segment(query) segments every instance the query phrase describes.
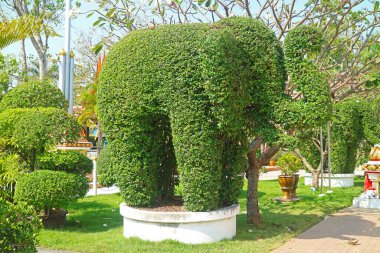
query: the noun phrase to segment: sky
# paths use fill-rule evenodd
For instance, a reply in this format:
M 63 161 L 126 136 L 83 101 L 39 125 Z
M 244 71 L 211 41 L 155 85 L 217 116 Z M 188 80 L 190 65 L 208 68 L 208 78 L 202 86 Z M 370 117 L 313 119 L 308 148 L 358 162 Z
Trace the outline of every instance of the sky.
M 91 30 L 93 24 L 97 19 L 96 14 L 89 18 L 86 18 L 87 14 L 83 14 L 90 10 L 95 8 L 97 5 L 94 3 L 90 3 L 86 1 L 82 1 L 79 15 L 74 19 L 72 19 L 72 41 L 71 45 L 74 46 L 74 42 L 77 40 L 80 35 L 81 31 L 88 32 Z M 53 37 L 49 39 L 49 53 L 53 56 L 59 54 L 62 50 L 64 46 L 64 26 L 63 25 L 56 30 L 61 37 Z M 12 54 L 15 56 L 19 56 L 20 52 L 20 43 L 15 43 L 2 50 L 2 54 Z M 28 39 L 26 43 L 26 50 L 28 55 L 32 54 L 36 56 L 36 52 L 29 39 Z
M 79 14 L 76 18 L 72 20 L 72 47 L 75 47 L 75 42 L 78 38 L 82 32 L 88 33 L 92 28 L 92 24 L 96 21 L 98 16 L 96 14 L 89 18 L 86 17 L 88 11 L 96 8 L 97 4 L 93 2 L 85 1 L 81 1 L 81 5 L 80 9 Z M 64 31 L 64 26 L 63 25 L 56 30 L 62 37 L 54 37 L 49 39 L 49 52 L 53 57 L 57 55 L 62 51 L 64 43 L 64 37 L 63 39 Z M 12 54 L 17 57 L 19 56 L 20 52 L 20 43 L 15 43 L 2 50 L 2 54 Z M 29 55 L 31 54 L 36 55 L 36 52 L 29 39 L 28 39 L 26 44 L 27 54 Z M 372 4 L 370 0 L 366 0 L 359 6 L 363 7 L 372 8 Z M 296 1 L 297 5 L 303 6 L 306 1 L 304 0 Z

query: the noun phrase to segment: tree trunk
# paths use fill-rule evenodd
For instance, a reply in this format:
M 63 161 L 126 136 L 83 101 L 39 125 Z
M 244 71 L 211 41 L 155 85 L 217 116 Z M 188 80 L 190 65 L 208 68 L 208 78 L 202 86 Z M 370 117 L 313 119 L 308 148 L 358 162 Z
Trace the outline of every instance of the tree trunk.
M 263 221 L 261 215 L 259 211 L 258 198 L 258 192 L 259 174 L 259 170 L 261 166 L 259 166 L 256 156 L 256 150 L 249 152 L 248 157 L 248 164 L 247 177 L 248 181 L 247 196 L 247 221 L 249 224 L 262 225 Z
M 27 59 L 25 44 L 25 39 L 21 41 L 21 57 L 22 73 L 22 80 L 26 82 L 28 70 Z
M 40 53 L 42 54 L 38 54 L 39 60 L 39 78 L 42 82 L 43 81 L 46 79 L 47 67 L 47 60 L 46 53 Z
M 311 172 L 312 178 L 312 186 L 316 189 L 318 189 L 319 185 L 319 181 L 318 179 L 320 172 L 320 171 L 315 170 Z

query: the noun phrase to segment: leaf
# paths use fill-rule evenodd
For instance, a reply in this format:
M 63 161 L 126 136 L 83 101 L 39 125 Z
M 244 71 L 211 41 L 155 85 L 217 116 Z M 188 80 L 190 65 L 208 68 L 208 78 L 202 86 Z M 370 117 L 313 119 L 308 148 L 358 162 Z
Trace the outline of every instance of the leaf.
M 95 45 L 92 49 L 97 56 L 102 50 L 104 46 L 104 42 L 102 41 L 99 42 L 99 43 Z
M 378 11 L 379 9 L 379 1 L 376 1 L 374 4 L 374 11 Z

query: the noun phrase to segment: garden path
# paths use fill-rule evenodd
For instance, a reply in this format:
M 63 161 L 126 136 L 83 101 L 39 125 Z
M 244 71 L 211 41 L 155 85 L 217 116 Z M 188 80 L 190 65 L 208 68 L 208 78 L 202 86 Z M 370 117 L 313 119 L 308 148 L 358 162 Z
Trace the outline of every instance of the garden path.
M 285 244 L 271 252 L 274 253 L 316 253 L 321 252 L 325 253 L 336 252 L 352 253 L 369 252 L 380 252 L 379 244 L 380 234 L 380 211 L 375 209 L 346 208 L 331 216 L 329 216 L 323 221 L 301 234 L 296 238 L 289 241 Z

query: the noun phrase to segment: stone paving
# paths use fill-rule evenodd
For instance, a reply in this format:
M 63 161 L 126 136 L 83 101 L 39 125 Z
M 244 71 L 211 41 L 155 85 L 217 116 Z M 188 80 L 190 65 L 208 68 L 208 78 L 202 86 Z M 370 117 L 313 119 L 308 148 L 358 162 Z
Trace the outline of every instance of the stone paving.
M 272 253 L 343 253 L 373 253 L 380 252 L 380 210 L 372 209 L 346 208 L 333 215 L 328 217 L 323 221 L 301 234 L 296 238 L 291 240 L 276 250 L 272 251 Z

